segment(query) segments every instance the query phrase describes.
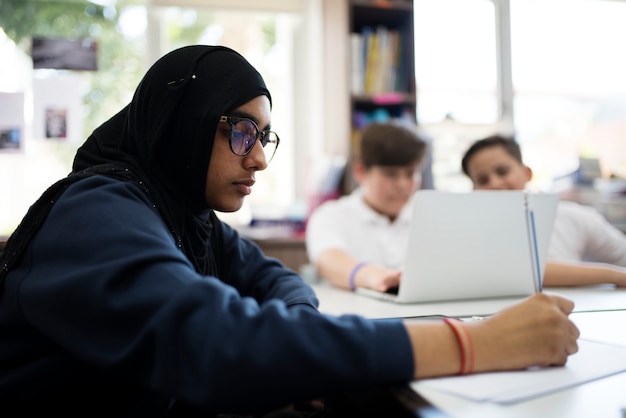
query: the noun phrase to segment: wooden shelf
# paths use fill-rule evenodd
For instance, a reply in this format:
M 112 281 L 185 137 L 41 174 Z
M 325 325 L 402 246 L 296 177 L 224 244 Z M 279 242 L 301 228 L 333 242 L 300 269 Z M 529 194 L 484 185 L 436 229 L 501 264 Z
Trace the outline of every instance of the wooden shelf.
M 373 0 L 349 0 L 348 8 L 349 23 L 348 27 L 351 40 L 350 66 L 347 70 L 351 79 L 351 90 L 350 111 L 354 119 L 355 111 L 367 114 L 379 110 L 388 111 L 391 117 L 409 116 L 416 124 L 416 97 L 414 51 L 414 22 L 412 1 L 398 0 L 377 1 Z M 352 126 L 358 130 L 362 126 Z M 355 48 L 360 46 L 360 50 Z
M 306 250 L 305 239 L 302 237 L 278 237 L 274 238 L 254 239 L 253 240 L 262 250 L 265 255 L 279 259 L 286 267 L 291 269 L 296 272 L 300 272 L 301 266 L 308 264 L 308 256 Z
M 415 77 L 413 0 L 324 0 L 324 54 L 325 58 L 324 69 L 326 105 L 324 111 L 324 149 L 328 154 L 345 156 L 350 161 L 355 154 L 354 146 L 358 143 L 359 133 L 362 126 L 354 126 L 354 121 L 371 119 L 368 114 L 378 111 L 377 117 L 382 112 L 388 112 L 392 116 L 410 120 L 417 124 L 416 115 L 417 100 Z M 379 27 L 383 27 L 398 34 L 400 48 L 398 56 L 401 60 L 401 68 L 396 79 L 402 81 L 394 84 L 395 88 L 372 91 L 356 88 L 361 85 L 359 79 L 354 77 L 354 47 L 355 35 L 360 33 L 367 27 L 374 31 Z

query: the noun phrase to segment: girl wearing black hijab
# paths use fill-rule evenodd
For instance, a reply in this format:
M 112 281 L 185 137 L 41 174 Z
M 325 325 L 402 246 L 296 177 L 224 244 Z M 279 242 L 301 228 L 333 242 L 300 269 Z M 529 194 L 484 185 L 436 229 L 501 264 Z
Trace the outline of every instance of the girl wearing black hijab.
M 336 318 L 319 314 L 314 293 L 296 274 L 274 259 L 264 257 L 258 247 L 218 220 L 213 211 L 237 211 L 255 183 L 255 173 L 266 168 L 280 139 L 270 129 L 271 96 L 258 72 L 241 55 L 225 47 L 191 46 L 172 51 L 155 63 L 142 80 L 130 104 L 95 131 L 76 154 L 72 173 L 49 188 L 33 206 L 8 241 L 0 260 L 0 406 L 23 416 L 60 413 L 64 416 L 152 417 L 201 413 L 260 413 L 292 403 L 383 384 L 405 382 L 417 377 L 465 372 L 523 367 L 532 364 L 563 364 L 576 349 L 577 330 L 567 317 L 573 305 L 564 299 L 539 295 L 490 319 L 465 327 L 472 346 L 459 345 L 450 324 L 394 320 L 374 321 L 352 316 Z

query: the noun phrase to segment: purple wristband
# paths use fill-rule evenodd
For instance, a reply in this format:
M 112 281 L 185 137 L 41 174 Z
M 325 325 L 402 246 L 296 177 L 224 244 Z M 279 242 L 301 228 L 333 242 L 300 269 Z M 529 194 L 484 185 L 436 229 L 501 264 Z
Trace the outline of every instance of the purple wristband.
M 348 283 L 351 290 L 355 290 L 356 289 L 355 280 L 356 275 L 359 270 L 363 267 L 369 263 L 362 261 L 355 265 L 351 271 L 349 276 Z

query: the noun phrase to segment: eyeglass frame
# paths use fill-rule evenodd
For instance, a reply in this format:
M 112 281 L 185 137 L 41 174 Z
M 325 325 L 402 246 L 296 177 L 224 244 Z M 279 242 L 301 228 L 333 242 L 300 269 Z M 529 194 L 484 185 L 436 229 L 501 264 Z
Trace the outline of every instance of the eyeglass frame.
M 229 142 L 229 146 L 234 155 L 240 156 L 244 156 L 250 153 L 256 144 L 257 140 L 259 140 L 263 149 L 269 142 L 269 141 L 263 144 L 263 139 L 272 133 L 276 139 L 276 143 L 274 152 L 270 158 L 266 162 L 268 163 L 272 160 L 279 145 L 280 139 L 276 132 L 269 130 L 260 130 L 256 122 L 250 118 L 244 117 L 221 115 L 218 122 L 228 123 L 230 127 Z M 242 121 L 248 121 L 253 125 L 257 132 L 253 145 L 246 151 L 242 154 L 236 152 L 233 148 L 233 134 L 235 125 Z

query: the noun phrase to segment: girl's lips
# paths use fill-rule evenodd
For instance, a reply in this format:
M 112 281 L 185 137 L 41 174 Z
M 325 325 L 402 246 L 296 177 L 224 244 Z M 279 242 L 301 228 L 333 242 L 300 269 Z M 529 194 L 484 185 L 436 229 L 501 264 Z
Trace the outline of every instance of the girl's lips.
M 241 183 L 236 183 L 235 185 L 238 191 L 244 195 L 249 195 L 251 192 L 251 187 L 245 184 Z
M 244 180 L 246 181 L 236 182 L 234 184 L 236 187 L 242 194 L 247 195 L 251 194 L 251 189 L 255 182 L 254 180 Z

